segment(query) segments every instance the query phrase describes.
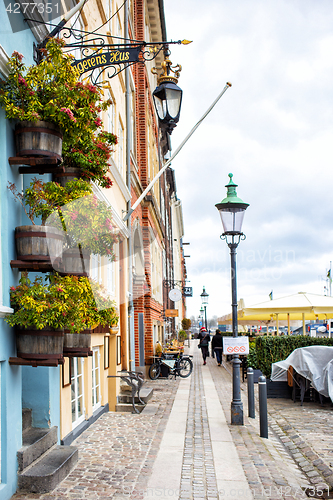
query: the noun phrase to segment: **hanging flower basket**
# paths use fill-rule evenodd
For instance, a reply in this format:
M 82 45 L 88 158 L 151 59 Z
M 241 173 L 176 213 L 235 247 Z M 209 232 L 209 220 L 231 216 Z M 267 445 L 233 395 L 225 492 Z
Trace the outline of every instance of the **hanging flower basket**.
M 89 274 L 90 266 L 90 252 L 86 250 L 79 250 L 79 248 L 73 248 L 71 249 L 66 249 L 63 253 L 62 261 L 63 269 L 63 273 L 75 275 Z
M 73 181 L 76 179 L 78 179 L 82 178 L 82 171 L 80 168 L 72 167 L 68 167 L 64 166 L 64 172 L 60 172 L 53 175 L 53 180 L 58 183 L 63 187 L 65 187 L 68 182 Z
M 46 261 L 50 260 L 50 255 L 61 258 L 64 239 L 63 231 L 51 227 L 32 225 L 34 226 L 20 226 L 15 228 L 15 241 L 16 245 L 17 259 L 25 261 Z
M 30 157 L 39 156 L 55 157 L 61 161 L 62 155 L 62 134 L 59 127 L 57 125 L 43 121 L 32 122 L 28 121 L 22 121 L 17 124 L 15 130 L 15 134 L 16 156 L 26 156 Z
M 16 337 L 17 357 L 30 360 L 37 360 L 56 359 L 61 360 L 63 357 L 63 353 L 64 333 L 63 329 L 58 329 L 46 328 L 41 330 L 37 329 L 32 326 L 26 329 L 17 326 L 15 331 Z
M 64 337 L 64 343 L 63 352 L 64 356 L 69 357 L 86 357 L 92 354 L 91 349 L 91 329 L 87 329 L 79 333 L 69 333 L 69 330 L 65 330 Z

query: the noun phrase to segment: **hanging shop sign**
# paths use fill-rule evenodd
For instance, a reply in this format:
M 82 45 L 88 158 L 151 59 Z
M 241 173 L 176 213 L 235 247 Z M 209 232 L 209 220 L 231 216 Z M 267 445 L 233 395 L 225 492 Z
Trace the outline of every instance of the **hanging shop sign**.
M 166 309 L 165 312 L 165 317 L 178 317 L 178 310 L 176 309 Z
M 183 296 L 188 297 L 192 297 L 193 295 L 193 288 L 191 287 L 183 287 Z
M 139 60 L 139 57 L 141 46 L 135 46 L 137 47 L 125 48 L 120 48 L 108 52 L 98 53 L 86 57 L 80 60 L 76 60 L 71 64 L 77 71 L 80 75 L 86 72 L 105 66 L 122 64 L 126 63 L 128 64 L 140 61 Z

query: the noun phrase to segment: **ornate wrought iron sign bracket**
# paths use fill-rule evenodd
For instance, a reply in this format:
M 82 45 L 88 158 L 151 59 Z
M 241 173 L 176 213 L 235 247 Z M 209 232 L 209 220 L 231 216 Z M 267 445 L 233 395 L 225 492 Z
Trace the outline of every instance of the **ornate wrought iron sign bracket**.
M 182 289 L 183 287 L 184 282 L 181 280 L 163 280 L 163 285 L 165 288 L 169 288 L 172 289 L 176 287 L 177 286 Z
M 164 50 L 171 44 L 186 44 L 191 42 L 184 40 L 148 43 L 144 41 L 129 40 L 119 39 L 121 43 L 112 44 L 108 43 L 112 35 L 80 30 L 70 27 L 63 26 L 58 28 L 58 31 L 67 43 L 63 52 L 71 54 L 76 58 L 73 62 L 72 65 L 85 80 L 89 80 L 95 86 L 100 87 L 104 87 L 108 85 L 108 80 L 119 74 L 127 67 L 137 63 L 143 64 L 147 61 L 152 61 Z M 36 63 L 42 59 L 41 50 L 45 45 L 47 39 L 36 47 Z

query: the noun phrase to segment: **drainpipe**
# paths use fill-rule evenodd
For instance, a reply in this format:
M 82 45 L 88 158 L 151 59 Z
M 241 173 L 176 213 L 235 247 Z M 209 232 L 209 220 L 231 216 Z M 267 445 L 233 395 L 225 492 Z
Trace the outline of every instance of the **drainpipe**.
M 131 216 L 127 219 L 127 226 L 129 231 L 128 244 L 128 321 L 129 343 L 129 368 L 131 371 L 135 371 L 135 348 L 134 325 L 133 289 L 132 262 L 132 239 Z M 125 72 L 125 86 L 126 122 L 126 155 L 127 177 L 127 186 L 130 193 L 131 193 L 131 161 L 130 157 L 131 145 L 131 118 L 130 113 L 131 105 L 130 101 L 131 97 L 130 84 L 130 67 L 126 65 Z M 129 34 L 128 25 L 129 19 L 128 8 L 128 2 L 126 2 L 124 8 L 124 30 L 125 44 L 129 44 Z M 127 211 L 129 211 L 131 207 L 131 197 L 127 204 Z

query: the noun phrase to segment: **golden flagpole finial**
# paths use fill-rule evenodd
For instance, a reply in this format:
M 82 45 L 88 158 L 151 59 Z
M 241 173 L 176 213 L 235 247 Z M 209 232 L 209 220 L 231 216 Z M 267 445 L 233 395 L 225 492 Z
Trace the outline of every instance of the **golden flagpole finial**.
M 190 44 L 191 43 L 193 42 L 185 39 L 181 41 L 181 44 L 186 45 Z

